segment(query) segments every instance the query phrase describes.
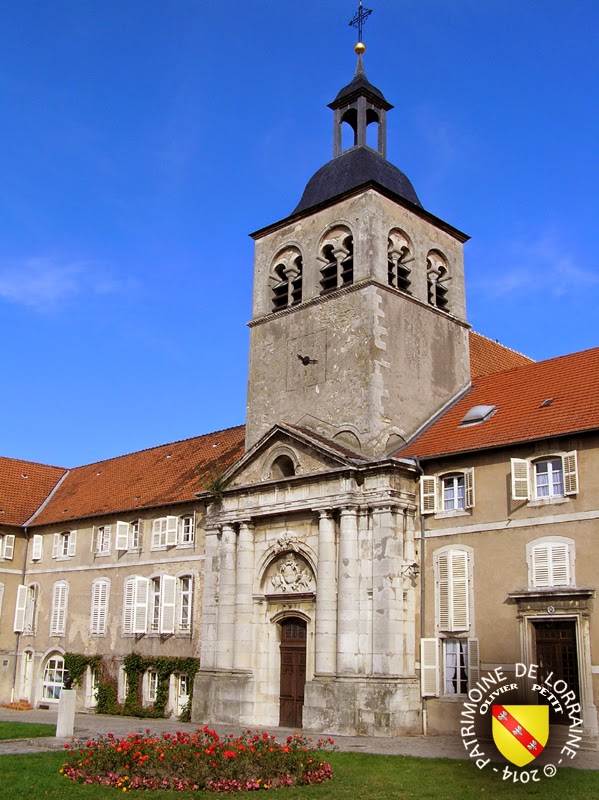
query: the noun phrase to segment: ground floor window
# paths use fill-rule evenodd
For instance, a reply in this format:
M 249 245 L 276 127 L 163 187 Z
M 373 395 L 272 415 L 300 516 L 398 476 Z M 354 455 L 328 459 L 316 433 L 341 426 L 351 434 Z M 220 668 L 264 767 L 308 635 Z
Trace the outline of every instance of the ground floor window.
M 468 669 L 467 640 L 463 639 L 443 639 L 443 646 L 444 690 L 445 694 L 467 694 L 468 688 Z
M 67 673 L 64 663 L 64 658 L 60 655 L 56 655 L 49 658 L 46 664 L 43 675 L 42 684 L 42 699 L 54 701 L 59 699 Z

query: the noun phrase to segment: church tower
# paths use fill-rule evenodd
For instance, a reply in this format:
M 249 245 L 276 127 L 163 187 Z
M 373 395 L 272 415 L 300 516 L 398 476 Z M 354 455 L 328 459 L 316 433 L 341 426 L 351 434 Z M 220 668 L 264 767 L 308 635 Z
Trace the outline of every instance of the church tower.
M 355 77 L 328 106 L 333 110 L 333 159 L 313 174 L 293 214 L 254 233 L 255 259 L 245 448 L 251 447 L 278 421 L 301 426 L 373 458 L 385 455 L 398 447 L 469 384 L 468 328 L 465 309 L 463 250 L 466 235 L 424 210 L 409 179 L 386 159 L 386 115 L 393 107 L 365 75 L 362 54 L 366 48 L 359 44 Z M 350 131 L 351 145 L 343 149 L 344 125 Z

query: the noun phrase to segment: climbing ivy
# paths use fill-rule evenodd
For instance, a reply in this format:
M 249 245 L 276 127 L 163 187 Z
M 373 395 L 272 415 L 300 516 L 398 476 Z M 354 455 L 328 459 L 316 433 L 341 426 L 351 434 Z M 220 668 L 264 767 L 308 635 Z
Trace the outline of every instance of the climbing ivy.
M 88 666 L 93 670 L 99 668 L 102 661 L 101 656 L 97 655 L 93 656 L 87 656 L 68 652 L 64 654 L 64 664 L 70 678 L 73 686 L 80 686 L 85 672 Z

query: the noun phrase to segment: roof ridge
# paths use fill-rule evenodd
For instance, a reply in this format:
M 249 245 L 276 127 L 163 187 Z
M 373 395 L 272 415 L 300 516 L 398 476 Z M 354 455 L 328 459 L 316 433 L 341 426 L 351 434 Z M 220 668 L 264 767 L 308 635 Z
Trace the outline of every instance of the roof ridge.
M 115 456 L 90 462 L 76 466 L 69 469 L 70 472 L 99 464 L 104 464 L 108 462 L 115 461 L 130 456 L 148 452 L 162 448 L 189 442 L 195 439 L 201 439 L 213 435 L 224 433 L 245 427 L 245 423 L 233 426 L 214 431 L 210 431 L 196 436 L 187 437 L 183 439 L 171 442 L 167 442 L 138 450 L 133 451 Z
M 540 363 L 531 357 L 509 346 L 504 344 L 498 340 L 493 339 L 486 335 L 472 329 L 471 328 L 471 333 L 484 339 L 502 348 L 522 357 L 528 359 L 532 363 Z M 508 370 L 501 370 L 502 372 Z
M 531 359 L 530 363 L 513 366 L 507 369 L 483 375 L 472 380 L 473 385 L 477 384 L 482 380 L 493 379 L 500 375 L 504 375 L 510 372 L 544 366 L 551 363 L 571 358 L 595 351 L 599 351 L 599 347 L 592 347 L 587 349 L 559 355 L 537 361 Z
M 69 468 L 62 466 L 50 464 L 47 464 L 43 462 L 39 462 L 28 459 L 23 459 L 0 455 L 0 460 L 10 461 L 14 463 L 23 464 L 27 464 L 37 466 L 45 467 L 51 469 L 57 469 L 65 471 L 68 471 Z

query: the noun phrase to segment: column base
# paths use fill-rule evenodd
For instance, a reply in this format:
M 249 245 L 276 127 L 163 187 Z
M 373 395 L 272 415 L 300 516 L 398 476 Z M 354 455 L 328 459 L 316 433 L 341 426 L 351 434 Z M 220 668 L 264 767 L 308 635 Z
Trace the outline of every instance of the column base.
M 221 723 L 239 725 L 251 725 L 254 709 L 254 678 L 252 672 L 238 672 L 211 670 L 199 670 L 195 677 L 191 716 L 191 721 L 200 724 L 210 724 Z

